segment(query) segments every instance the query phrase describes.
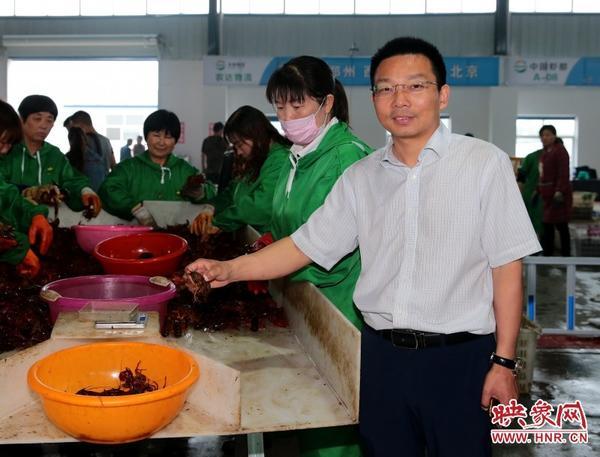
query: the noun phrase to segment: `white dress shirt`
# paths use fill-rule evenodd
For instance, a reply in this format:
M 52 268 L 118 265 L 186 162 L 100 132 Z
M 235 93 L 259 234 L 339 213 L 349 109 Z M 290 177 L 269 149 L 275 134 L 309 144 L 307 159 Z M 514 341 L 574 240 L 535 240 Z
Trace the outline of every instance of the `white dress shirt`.
M 328 269 L 359 245 L 362 268 L 353 299 L 369 325 L 376 329 L 397 328 L 444 333 L 467 331 L 478 334 L 494 333 L 492 269 L 539 251 L 540 246 L 522 200 L 508 155 L 493 145 L 478 139 L 452 134 L 441 124 L 420 153 L 417 165 L 410 169 L 394 156 L 391 142 L 350 167 L 340 178 L 323 204 L 292 236 L 294 243 L 313 261 Z

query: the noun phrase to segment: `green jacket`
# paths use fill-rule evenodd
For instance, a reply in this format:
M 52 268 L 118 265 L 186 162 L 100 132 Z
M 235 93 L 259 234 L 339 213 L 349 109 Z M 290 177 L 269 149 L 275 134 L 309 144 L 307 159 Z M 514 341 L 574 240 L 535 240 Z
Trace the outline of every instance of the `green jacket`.
M 163 168 L 150 159 L 149 151 L 141 154 L 116 165 L 104 181 L 99 190 L 99 195 L 106 210 L 110 213 L 123 219 L 129 220 L 133 218 L 131 211 L 134 206 L 145 200 L 180 201 L 185 199 L 179 194 L 188 177 L 195 175 L 199 173 L 197 169 L 184 160 L 172 154 L 168 158 Z
M 317 148 L 299 160 L 289 195 L 286 195 L 286 187 L 292 167 L 291 160 L 283 165 L 275 190 L 273 201 L 273 218 L 271 227 L 274 239 L 280 239 L 290 235 L 305 222 L 316 209 L 320 207 L 336 182 L 345 169 L 355 162 L 365 157 L 373 150 L 361 140 L 351 133 L 347 124 L 339 122 L 331 127 Z M 353 304 L 352 296 L 360 271 L 360 259 L 358 249 L 340 260 L 329 272 L 314 264 L 305 267 L 290 276 L 293 281 L 309 281 L 318 287 L 340 310 L 353 324 L 360 328 L 362 320 L 360 314 Z
M 522 194 L 526 208 L 536 232 L 540 236 L 543 229 L 543 202 L 538 192 L 539 170 L 539 158 L 543 152 L 543 148 L 527 155 L 523 160 L 519 169 L 519 174 L 523 180 Z
M 289 162 L 288 156 L 290 152 L 288 148 L 278 143 L 273 144 L 256 180 L 252 181 L 247 177 L 240 179 L 233 180 L 226 189 L 210 202 L 215 206 L 215 216 L 212 224 L 226 231 L 234 231 L 247 224 L 251 225 L 261 233 L 269 232 L 271 224 L 273 196 L 282 166 Z
M 48 209 L 45 205 L 35 205 L 22 197 L 17 187 L 6 182 L 0 181 L 0 222 L 6 225 L 12 226 L 18 245 L 10 250 L 0 254 L 0 261 L 16 265 L 21 263 L 30 246 L 29 245 L 27 234 L 33 217 L 39 213 L 47 217 Z
M 0 157 L 0 176 L 7 182 L 22 187 L 36 186 L 50 184 L 55 184 L 66 193 L 65 203 L 74 211 L 80 211 L 84 209 L 81 200 L 81 192 L 84 187 L 90 187 L 90 182 L 88 178 L 71 166 L 64 154 L 54 145 L 44 142 L 36 156 L 32 156 L 25 145 L 21 143 L 15 144 L 9 153 L 4 156 Z

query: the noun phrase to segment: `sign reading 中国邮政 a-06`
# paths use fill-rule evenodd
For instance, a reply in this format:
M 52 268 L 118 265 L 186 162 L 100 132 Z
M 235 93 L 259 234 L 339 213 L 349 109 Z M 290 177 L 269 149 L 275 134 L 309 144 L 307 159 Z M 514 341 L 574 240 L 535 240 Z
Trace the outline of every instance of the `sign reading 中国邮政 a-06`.
M 203 63 L 204 85 L 266 85 L 271 74 L 290 59 L 290 57 L 244 57 L 222 56 L 204 56 Z M 494 56 L 488 57 L 453 57 L 445 58 L 448 84 L 455 86 L 499 86 L 499 58 Z M 346 86 L 370 86 L 370 57 L 322 57 L 330 67 L 334 76 Z
M 507 85 L 515 86 L 522 85 L 557 85 L 580 86 L 593 86 L 600 85 L 600 58 L 593 57 L 573 58 L 547 57 L 508 57 L 505 62 L 505 80 Z

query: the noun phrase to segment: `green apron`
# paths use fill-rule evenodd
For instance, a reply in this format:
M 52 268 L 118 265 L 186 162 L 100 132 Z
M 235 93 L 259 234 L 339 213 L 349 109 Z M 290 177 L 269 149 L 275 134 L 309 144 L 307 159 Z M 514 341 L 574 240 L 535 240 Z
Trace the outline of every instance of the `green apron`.
M 340 122 L 332 125 L 316 149 L 298 160 L 295 173 L 290 160 L 283 167 L 274 193 L 273 206 L 272 234 L 276 240 L 290 235 L 304 223 L 316 209 L 320 207 L 342 173 L 352 164 L 366 156 L 372 149 L 351 133 L 347 124 Z M 358 249 L 345 257 L 328 271 L 314 264 L 305 267 L 290 276 L 293 281 L 307 281 L 316 285 L 327 298 L 358 328 L 362 328 L 362 317 L 353 302 L 352 297 L 357 279 L 360 273 L 360 258 Z M 356 426 L 343 426 L 330 428 L 303 430 L 298 432 L 300 450 L 303 457 L 352 457 L 361 455 Z

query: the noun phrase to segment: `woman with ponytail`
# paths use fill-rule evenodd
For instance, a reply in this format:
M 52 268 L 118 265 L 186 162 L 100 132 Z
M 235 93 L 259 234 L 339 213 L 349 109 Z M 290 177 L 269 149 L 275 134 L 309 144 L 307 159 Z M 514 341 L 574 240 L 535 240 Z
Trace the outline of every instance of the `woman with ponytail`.
M 283 166 L 274 192 L 271 228 L 273 239 L 277 240 L 289 236 L 305 222 L 315 210 L 321 206 L 337 180 L 347 167 L 366 156 L 372 149 L 352 133 L 349 126 L 348 102 L 343 86 L 333 75 L 328 65 L 321 59 L 309 56 L 301 56 L 292 59 L 272 74 L 266 89 L 267 98 L 273 106 L 287 138 L 293 143 L 287 163 Z M 353 302 L 352 296 L 360 271 L 359 251 L 355 250 L 328 271 L 314 264 L 308 266 L 291 275 L 291 280 L 312 282 L 360 330 L 363 320 Z M 299 431 L 300 452 L 302 456 L 352 457 L 360 455 L 356 426 Z

